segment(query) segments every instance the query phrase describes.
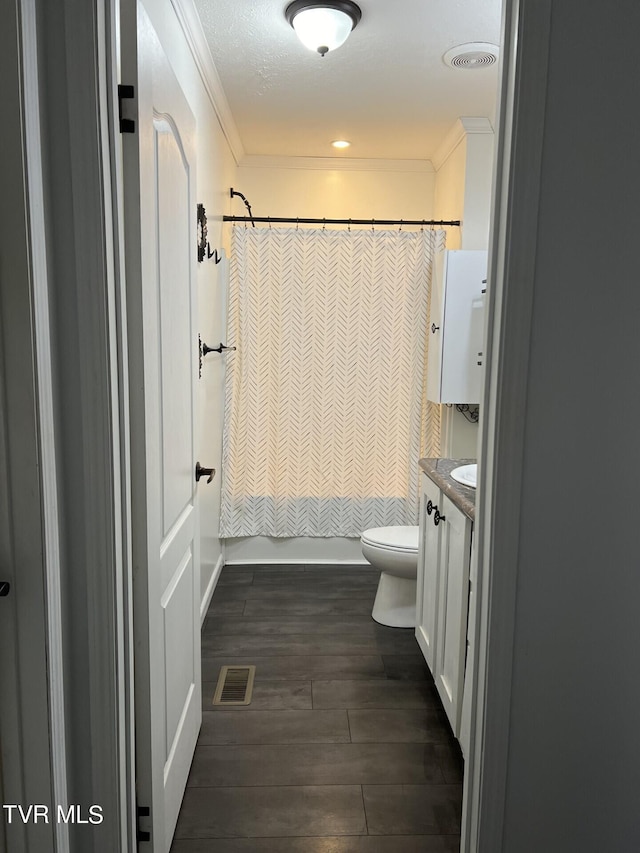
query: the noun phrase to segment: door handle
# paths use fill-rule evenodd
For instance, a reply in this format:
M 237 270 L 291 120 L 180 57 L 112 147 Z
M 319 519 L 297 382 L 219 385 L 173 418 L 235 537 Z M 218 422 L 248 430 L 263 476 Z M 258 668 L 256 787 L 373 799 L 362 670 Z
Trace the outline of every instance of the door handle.
M 445 516 L 440 514 L 440 513 L 437 507 L 435 508 L 434 517 L 434 522 L 435 526 L 438 526 L 440 522 L 446 520 Z
M 211 352 L 221 353 L 225 351 L 236 351 L 236 346 L 228 346 L 220 343 L 218 347 L 212 347 L 208 346 L 205 342 L 202 342 L 202 353 L 204 357 Z
M 432 323 L 431 328 L 432 333 L 435 334 L 436 331 L 439 330 L 440 327 L 438 326 L 434 323 Z
M 10 583 L 7 581 L 0 581 L 0 597 L 4 597 L 8 596 L 10 589 Z
M 426 510 L 428 515 L 430 516 L 433 511 L 435 507 L 430 499 L 429 499 L 426 506 Z
M 216 472 L 214 468 L 208 468 L 201 466 L 199 462 L 196 463 L 195 473 L 196 481 L 200 481 L 201 477 L 207 476 L 207 483 L 211 483 Z

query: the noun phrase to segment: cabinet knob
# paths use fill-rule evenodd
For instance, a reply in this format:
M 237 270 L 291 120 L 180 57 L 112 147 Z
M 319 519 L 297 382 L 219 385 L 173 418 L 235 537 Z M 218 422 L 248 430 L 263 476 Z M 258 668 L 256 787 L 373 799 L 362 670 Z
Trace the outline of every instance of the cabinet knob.
M 427 514 L 430 516 L 434 509 L 435 508 L 431 500 L 429 499 L 426 506 Z
M 435 526 L 438 526 L 440 522 L 446 520 L 446 517 L 443 515 L 441 515 L 437 507 L 435 507 L 434 518 L 434 522 Z
M 432 333 L 436 334 L 435 333 L 440 327 L 435 325 L 435 323 L 432 323 L 431 328 Z

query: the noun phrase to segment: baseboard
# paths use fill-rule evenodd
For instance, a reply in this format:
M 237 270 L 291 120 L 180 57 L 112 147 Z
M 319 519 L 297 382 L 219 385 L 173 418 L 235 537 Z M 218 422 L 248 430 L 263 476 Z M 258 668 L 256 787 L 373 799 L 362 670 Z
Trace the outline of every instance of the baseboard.
M 209 606 L 223 567 L 223 556 L 220 554 L 213 570 L 212 575 L 202 600 L 200 610 L 201 627 L 203 626 Z
M 362 564 L 364 560 L 359 537 L 281 537 L 256 536 L 224 539 L 225 564 L 267 564 L 271 565 L 288 564 Z

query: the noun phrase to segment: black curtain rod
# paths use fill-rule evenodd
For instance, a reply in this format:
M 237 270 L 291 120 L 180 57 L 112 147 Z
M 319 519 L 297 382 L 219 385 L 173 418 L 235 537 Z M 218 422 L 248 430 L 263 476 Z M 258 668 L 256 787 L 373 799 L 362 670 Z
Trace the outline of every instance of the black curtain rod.
M 241 216 L 223 215 L 222 220 L 230 222 L 293 223 L 298 224 L 316 224 L 329 225 L 333 224 L 350 225 L 368 225 L 373 226 L 377 225 L 436 226 L 454 226 L 458 227 L 462 224 L 460 220 L 394 220 L 336 219 L 285 217 L 273 217 Z

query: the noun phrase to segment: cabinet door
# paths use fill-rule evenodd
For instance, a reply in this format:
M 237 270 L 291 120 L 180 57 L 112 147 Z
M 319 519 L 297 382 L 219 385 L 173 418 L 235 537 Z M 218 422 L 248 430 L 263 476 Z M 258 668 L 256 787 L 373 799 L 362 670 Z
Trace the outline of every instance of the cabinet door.
M 416 638 L 430 670 L 434 672 L 438 606 L 438 579 L 440 556 L 440 527 L 434 526 L 434 511 L 441 499 L 440 489 L 423 473 L 420 506 L 419 528 L 420 526 L 417 599 Z
M 427 396 L 430 401 L 445 403 L 480 403 L 482 369 L 481 367 L 484 335 L 484 301 L 482 292 L 485 286 L 487 263 L 487 252 L 483 250 L 444 251 L 442 260 L 438 258 L 434 267 L 429 337 Z M 440 330 L 432 332 L 438 325 Z
M 460 718 L 463 690 L 468 608 L 471 533 L 472 523 L 444 496 L 440 513 L 444 516 L 438 526 L 440 538 L 440 558 L 439 562 L 437 630 L 434 678 L 440 696 L 454 733 L 458 738 L 460 733 Z
M 435 257 L 433 267 L 429 315 L 427 334 L 428 341 L 427 374 L 426 386 L 428 399 L 435 402 L 440 402 L 441 394 L 442 370 L 442 354 L 445 300 L 445 284 L 447 251 L 440 251 Z
M 476 588 L 477 568 L 476 538 L 472 532 L 470 567 L 469 596 L 466 642 L 466 658 L 464 670 L 464 680 L 459 741 L 463 755 L 466 759 L 470 753 L 472 716 L 472 709 L 471 704 L 476 668 L 475 630 L 476 622 L 477 598 Z

